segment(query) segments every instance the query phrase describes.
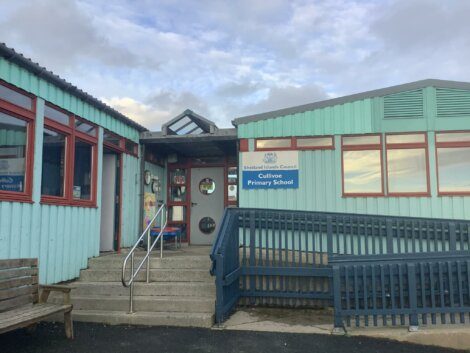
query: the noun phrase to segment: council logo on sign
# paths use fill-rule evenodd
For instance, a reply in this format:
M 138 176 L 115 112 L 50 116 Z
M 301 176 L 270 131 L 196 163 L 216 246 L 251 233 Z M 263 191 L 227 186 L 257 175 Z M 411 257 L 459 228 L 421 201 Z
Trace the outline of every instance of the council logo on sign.
M 265 153 L 263 160 L 264 163 L 268 164 L 272 164 L 276 163 L 278 158 L 276 153 L 274 152 L 267 152 L 269 153 Z

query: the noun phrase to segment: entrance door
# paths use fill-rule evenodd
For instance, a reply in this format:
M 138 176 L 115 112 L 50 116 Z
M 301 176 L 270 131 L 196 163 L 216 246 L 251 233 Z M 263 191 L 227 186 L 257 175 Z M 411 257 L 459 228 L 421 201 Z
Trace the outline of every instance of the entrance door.
M 202 245 L 209 245 L 213 243 L 217 234 L 221 222 L 224 209 L 224 169 L 212 167 L 210 168 L 191 168 L 191 239 L 191 244 Z
M 101 208 L 101 214 L 100 251 L 110 251 L 117 250 L 117 240 L 119 228 L 119 170 L 118 155 L 109 151 L 105 150 L 103 157 L 102 189 Z

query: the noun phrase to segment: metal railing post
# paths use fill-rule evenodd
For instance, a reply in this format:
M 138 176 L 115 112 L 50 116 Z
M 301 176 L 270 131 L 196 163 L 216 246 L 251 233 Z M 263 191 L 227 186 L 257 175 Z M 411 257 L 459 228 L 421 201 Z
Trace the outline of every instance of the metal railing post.
M 149 283 L 150 281 L 150 249 L 151 245 L 150 240 L 150 227 L 147 232 L 147 265 L 146 282 Z
M 146 264 L 147 273 L 146 274 L 146 282 L 150 284 L 150 255 L 152 250 L 155 246 L 159 239 L 163 239 L 163 231 L 166 227 L 166 223 L 160 222 L 161 229 L 152 244 L 150 240 L 151 225 L 155 222 L 159 215 L 162 216 L 163 212 L 168 212 L 165 203 L 159 209 L 135 243 L 125 258 L 123 262 L 121 276 L 121 281 L 124 287 L 130 287 L 129 308 L 129 313 L 133 313 L 133 300 L 134 282 L 142 267 Z M 147 251 L 145 255 L 138 265 L 136 270 L 134 270 L 135 264 L 134 262 L 135 258 L 135 252 L 137 248 L 145 238 L 147 235 Z M 129 280 L 126 279 L 126 267 L 129 260 L 131 261 L 131 272 Z M 161 248 L 161 257 L 163 257 L 163 245 Z
M 132 314 L 133 312 L 133 296 L 134 286 L 134 282 L 132 281 L 130 285 L 130 289 L 129 304 L 129 314 Z M 134 253 L 132 253 L 131 256 L 131 269 L 132 277 L 134 274 Z

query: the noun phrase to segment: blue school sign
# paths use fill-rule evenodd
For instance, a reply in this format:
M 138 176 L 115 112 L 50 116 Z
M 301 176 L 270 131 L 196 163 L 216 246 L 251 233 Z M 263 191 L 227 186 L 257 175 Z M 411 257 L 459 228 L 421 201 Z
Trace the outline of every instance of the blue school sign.
M 268 152 L 247 152 L 242 154 L 242 187 L 245 189 L 275 189 L 298 188 L 299 184 L 298 155 L 298 151 L 272 151 Z

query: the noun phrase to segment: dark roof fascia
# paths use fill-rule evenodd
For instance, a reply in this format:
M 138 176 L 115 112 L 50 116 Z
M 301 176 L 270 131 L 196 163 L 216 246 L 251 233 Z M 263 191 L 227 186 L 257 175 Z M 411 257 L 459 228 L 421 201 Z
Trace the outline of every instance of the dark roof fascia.
M 219 129 L 214 133 L 207 133 L 196 135 L 164 135 L 160 132 L 145 132 L 141 134 L 140 139 L 140 143 L 177 143 L 200 142 L 204 142 L 230 140 L 237 140 L 237 128 L 228 128 L 226 129 Z
M 301 113 L 327 107 L 343 104 L 375 97 L 379 97 L 396 93 L 429 87 L 435 87 L 457 89 L 463 89 L 470 90 L 470 83 L 466 82 L 453 81 L 433 79 L 426 79 L 418 81 L 393 86 L 354 94 L 326 100 L 288 108 L 237 118 L 232 121 L 232 125 L 236 126 L 253 122 L 270 119 L 283 116 Z
M 68 82 L 57 75 L 29 59 L 18 53 L 13 49 L 7 47 L 4 43 L 0 43 L 0 56 L 11 62 L 12 62 L 29 71 L 35 75 L 41 78 L 87 103 L 104 112 L 116 119 L 134 128 L 140 132 L 148 131 L 148 129 L 97 99 Z

